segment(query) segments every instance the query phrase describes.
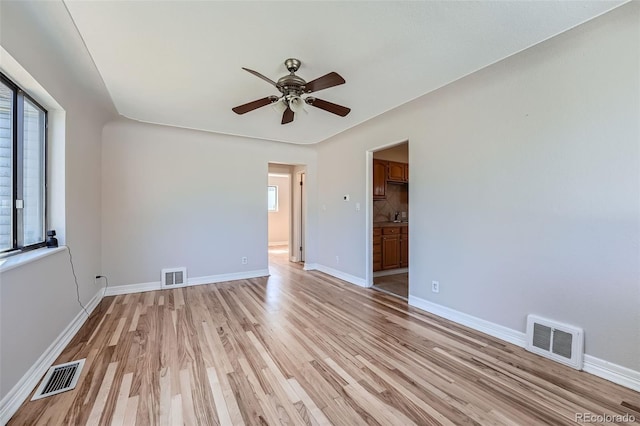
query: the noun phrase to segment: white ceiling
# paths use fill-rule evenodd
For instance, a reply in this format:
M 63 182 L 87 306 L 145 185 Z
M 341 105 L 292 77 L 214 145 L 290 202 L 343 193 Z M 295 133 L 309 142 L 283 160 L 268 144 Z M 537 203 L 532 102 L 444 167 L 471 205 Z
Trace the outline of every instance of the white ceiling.
M 66 5 L 102 77 L 119 113 L 129 118 L 146 122 L 301 144 L 316 143 L 365 121 L 619 6 L 622 2 L 586 1 L 479 1 L 470 2 L 436 1 L 249 2 L 241 1 L 85 1 L 65 0 Z M 269 106 L 241 115 L 231 112 L 232 107 L 277 93 L 275 88 L 241 69 L 246 66 L 276 80 L 287 73 L 283 63 L 289 57 L 299 58 L 303 64 L 297 74 L 309 81 L 334 70 L 345 78 L 346 84 L 317 92 L 316 97 L 350 107 L 352 111 L 345 119 L 310 106 L 308 114 L 297 114 L 293 124 L 280 125 L 281 115 Z

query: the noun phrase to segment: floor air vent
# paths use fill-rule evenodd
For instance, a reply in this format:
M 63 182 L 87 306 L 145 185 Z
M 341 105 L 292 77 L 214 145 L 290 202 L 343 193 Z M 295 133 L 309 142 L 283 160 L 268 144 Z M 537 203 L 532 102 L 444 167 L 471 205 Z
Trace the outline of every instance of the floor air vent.
M 187 274 L 186 267 L 182 267 L 180 268 L 162 269 L 161 273 L 162 275 L 161 283 L 162 287 L 176 287 L 183 286 L 187 284 Z
M 583 362 L 583 347 L 584 343 L 583 330 L 579 328 L 559 323 L 532 315 L 527 316 L 527 350 L 540 355 L 564 364 L 581 371 Z
M 85 359 L 74 361 L 50 367 L 39 387 L 31 400 L 35 400 L 58 394 L 70 390 L 74 389 L 80 376 L 81 371 L 85 363 Z

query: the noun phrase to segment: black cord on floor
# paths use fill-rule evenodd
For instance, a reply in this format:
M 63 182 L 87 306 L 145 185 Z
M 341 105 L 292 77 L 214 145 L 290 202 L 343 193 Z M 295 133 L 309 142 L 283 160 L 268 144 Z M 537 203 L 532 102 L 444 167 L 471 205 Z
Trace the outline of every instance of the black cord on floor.
M 87 310 L 80 300 L 79 287 L 78 281 L 73 263 L 71 251 L 69 247 L 70 246 L 66 246 L 69 255 L 69 259 L 76 286 L 77 300 L 79 304 L 87 316 L 89 318 L 89 314 Z

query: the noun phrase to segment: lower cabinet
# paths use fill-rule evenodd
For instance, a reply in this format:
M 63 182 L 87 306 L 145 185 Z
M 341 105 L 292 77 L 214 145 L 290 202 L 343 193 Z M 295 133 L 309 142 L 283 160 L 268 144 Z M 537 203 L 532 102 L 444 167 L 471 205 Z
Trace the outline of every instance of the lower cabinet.
M 404 268 L 408 267 L 409 263 L 409 248 L 408 227 L 402 227 L 399 241 L 400 249 L 400 268 Z
M 403 268 L 408 266 L 408 227 L 375 227 L 373 231 L 373 271 Z
M 400 267 L 400 256 L 399 235 L 383 235 L 382 240 L 382 269 L 395 269 Z
M 377 227 L 373 229 L 373 270 L 374 272 L 378 271 L 382 269 L 382 232 L 381 228 Z

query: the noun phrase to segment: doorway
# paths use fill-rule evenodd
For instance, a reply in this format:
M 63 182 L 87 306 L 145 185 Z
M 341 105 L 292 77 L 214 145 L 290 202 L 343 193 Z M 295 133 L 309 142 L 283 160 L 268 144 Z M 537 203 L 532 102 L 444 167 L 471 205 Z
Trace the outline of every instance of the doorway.
M 276 256 L 279 262 L 285 261 L 296 262 L 304 262 L 305 244 L 306 208 L 306 189 L 305 185 L 306 169 L 304 165 L 269 163 L 268 168 L 267 194 L 268 198 L 268 248 L 269 262 L 272 263 L 272 258 Z
M 371 240 L 370 285 L 375 289 L 407 300 L 409 293 L 409 154 L 409 145 L 407 141 L 386 146 L 368 153 L 371 186 L 368 221 L 371 228 Z

